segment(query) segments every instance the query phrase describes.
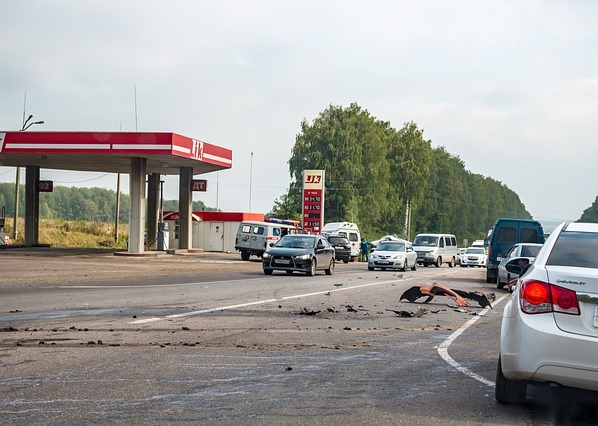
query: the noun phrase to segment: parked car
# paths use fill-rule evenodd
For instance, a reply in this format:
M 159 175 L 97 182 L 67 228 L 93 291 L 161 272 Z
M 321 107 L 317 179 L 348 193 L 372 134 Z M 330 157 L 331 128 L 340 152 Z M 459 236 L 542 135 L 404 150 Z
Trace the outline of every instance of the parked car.
M 418 263 L 426 267 L 432 264 L 439 268 L 445 262 L 451 267 L 456 266 L 458 249 L 455 235 L 451 234 L 417 234 L 413 241 L 413 247 L 417 254 Z
M 544 232 L 541 223 L 535 220 L 526 219 L 504 218 L 499 218 L 496 222 L 488 238 L 487 251 L 488 255 L 487 262 L 486 281 L 489 283 L 495 283 L 497 278 L 497 267 L 500 262 L 498 258 L 503 257 L 512 245 L 519 243 L 545 243 Z
M 533 262 L 535 258 L 542 246 L 542 244 L 532 243 L 519 243 L 512 246 L 504 257 L 500 259 L 497 271 L 497 279 L 496 283 L 498 289 L 502 289 L 506 285 L 515 277 L 506 269 L 506 265 L 512 258 L 525 258 L 529 260 L 529 263 Z
M 311 276 L 315 275 L 316 271 L 320 270 L 324 270 L 327 275 L 333 275 L 335 264 L 335 251 L 323 235 L 293 234 L 288 234 L 280 239 L 263 253 L 262 258 L 263 270 L 266 275 L 271 275 L 274 270 L 282 270 L 290 274 L 294 272 L 304 272 Z
M 525 402 L 528 385 L 563 386 L 598 391 L 598 357 L 595 352 L 598 346 L 598 223 L 563 223 L 553 231 L 537 255 L 534 262 L 520 270 L 517 265 L 518 259 L 512 259 L 506 268 L 513 274 L 520 273 L 515 290 L 506 304 L 502 319 L 496 380 L 495 397 L 499 402 L 516 404 Z
M 483 247 L 468 247 L 465 251 L 460 257 L 460 266 L 463 267 L 474 266 L 481 267 L 485 267 L 487 258 L 486 252 Z
M 345 237 L 337 236 L 328 236 L 327 239 L 330 244 L 334 247 L 335 251 L 335 261 L 342 261 L 345 263 L 349 263 L 351 256 L 351 244 L 349 240 Z
M 376 249 L 380 242 L 385 241 L 400 241 L 402 240 L 395 235 L 385 235 L 379 239 L 370 242 L 370 246 L 372 251 Z
M 387 268 L 398 269 L 405 271 L 409 268 L 414 271 L 417 269 L 417 255 L 410 242 L 403 240 L 396 241 L 382 241 L 374 252 L 369 255 L 368 262 L 368 270 L 372 271 L 378 268 L 385 271 Z
M 460 266 L 461 263 L 460 258 L 461 260 L 461 256 L 465 253 L 466 248 L 458 248 L 457 257 L 457 262 Z

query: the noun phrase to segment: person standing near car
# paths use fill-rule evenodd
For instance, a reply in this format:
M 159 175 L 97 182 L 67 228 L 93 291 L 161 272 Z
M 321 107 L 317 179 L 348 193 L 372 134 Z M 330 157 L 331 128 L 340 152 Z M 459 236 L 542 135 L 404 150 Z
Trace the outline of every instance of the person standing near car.
M 361 261 L 365 261 L 366 262 L 368 261 L 369 249 L 369 243 L 366 238 L 362 238 L 361 241 Z

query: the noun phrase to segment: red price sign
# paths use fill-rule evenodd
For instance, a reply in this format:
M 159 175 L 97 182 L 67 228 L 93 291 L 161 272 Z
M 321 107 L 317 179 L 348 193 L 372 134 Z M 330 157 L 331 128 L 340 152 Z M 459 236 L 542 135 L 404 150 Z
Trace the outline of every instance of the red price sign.
M 312 234 L 319 234 L 323 225 L 322 221 L 323 201 L 322 190 L 310 189 L 305 189 L 303 192 L 303 224 L 304 230 Z

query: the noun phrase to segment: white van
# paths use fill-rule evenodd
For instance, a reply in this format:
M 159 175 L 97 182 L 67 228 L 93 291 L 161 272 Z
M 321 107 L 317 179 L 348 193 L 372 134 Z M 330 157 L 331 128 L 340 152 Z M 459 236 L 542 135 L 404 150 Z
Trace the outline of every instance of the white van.
M 413 241 L 413 247 L 417 254 L 417 259 L 418 263 L 426 267 L 433 263 L 436 267 L 440 267 L 443 263 L 447 263 L 451 267 L 456 266 L 458 254 L 458 249 L 456 237 L 451 234 L 418 234 Z
M 275 243 L 283 236 L 289 233 L 297 233 L 301 232 L 301 228 L 293 224 L 255 221 L 244 221 L 239 224 L 235 242 L 235 249 L 241 253 L 242 260 L 249 260 L 251 255 L 261 257 L 271 243 Z
M 322 229 L 321 234 L 325 236 L 332 235 L 346 237 L 351 244 L 351 248 L 350 261 L 354 261 L 360 257 L 361 239 L 359 228 L 355 223 L 345 222 L 332 222 L 324 225 Z

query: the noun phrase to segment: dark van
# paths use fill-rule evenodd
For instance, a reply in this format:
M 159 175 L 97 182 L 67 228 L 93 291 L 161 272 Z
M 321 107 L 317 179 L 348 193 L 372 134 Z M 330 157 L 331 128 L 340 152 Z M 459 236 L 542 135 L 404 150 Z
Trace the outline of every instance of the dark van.
M 514 244 L 519 243 L 538 243 L 543 244 L 545 241 L 543 227 L 539 221 L 528 219 L 499 218 L 495 224 L 489 237 L 487 248 L 488 253 L 487 260 L 487 274 L 486 279 L 488 283 L 495 283 L 497 276 L 497 268 L 501 259 Z

